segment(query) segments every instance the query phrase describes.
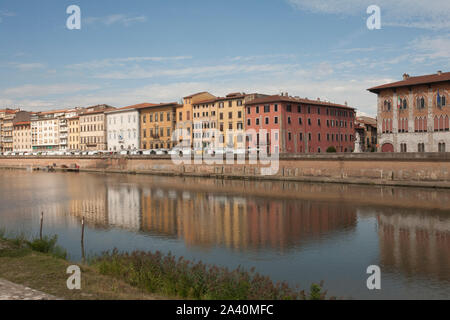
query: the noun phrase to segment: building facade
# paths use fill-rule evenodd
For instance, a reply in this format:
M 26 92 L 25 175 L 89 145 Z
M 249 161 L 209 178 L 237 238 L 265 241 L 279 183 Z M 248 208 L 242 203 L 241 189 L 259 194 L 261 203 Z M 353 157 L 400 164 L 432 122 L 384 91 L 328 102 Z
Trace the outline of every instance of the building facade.
M 355 123 L 356 135 L 355 152 L 373 152 L 377 151 L 377 120 L 369 117 L 361 116 L 362 117 L 357 117 Z
M 68 125 L 68 146 L 69 150 L 80 150 L 80 118 L 79 116 L 75 116 L 67 119 Z
M 17 110 L 6 109 L 4 113 L 1 130 L 2 148 L 3 152 L 9 152 L 13 151 L 13 121 L 14 121 Z
M 31 122 L 29 121 L 24 121 L 22 122 L 18 122 L 14 123 L 13 138 L 13 151 L 16 152 L 30 152 L 32 151 L 31 128 Z
M 368 89 L 371 92 L 378 95 L 378 151 L 385 152 L 448 152 L 450 144 L 449 119 L 450 115 L 450 72 L 444 73 L 439 71 L 435 74 L 412 77 L 405 73 L 402 81 L 386 84 Z
M 107 126 L 107 146 L 109 151 L 132 150 L 140 149 L 140 144 L 139 135 L 140 129 L 139 110 L 134 107 L 136 106 L 129 106 L 105 113 Z
M 318 100 L 311 100 L 294 97 L 284 94 L 255 99 L 246 104 L 246 118 L 247 148 L 266 148 L 267 152 L 292 153 L 323 153 L 334 149 L 338 152 L 354 152 L 355 130 L 354 126 L 355 116 L 355 109 L 347 106 Z
M 102 151 L 107 150 L 106 123 L 105 112 L 114 110 L 115 108 L 105 105 L 98 106 L 92 107 L 87 108 L 87 112 L 80 114 L 79 124 L 80 126 L 80 150 L 87 151 Z
M 140 137 L 141 149 L 170 149 L 177 145 L 176 137 L 173 137 L 176 123 L 176 110 L 181 106 L 176 103 L 165 103 L 167 104 L 162 104 L 139 107 L 140 119 Z
M 181 147 L 186 148 L 191 148 L 193 145 L 193 105 L 194 105 L 201 101 L 210 100 L 215 98 L 215 96 L 207 92 L 200 92 L 183 98 L 183 104 L 178 107 L 176 113 L 177 111 L 176 120 L 177 128 L 184 131 L 184 137 L 181 130 L 178 138 L 178 142 Z

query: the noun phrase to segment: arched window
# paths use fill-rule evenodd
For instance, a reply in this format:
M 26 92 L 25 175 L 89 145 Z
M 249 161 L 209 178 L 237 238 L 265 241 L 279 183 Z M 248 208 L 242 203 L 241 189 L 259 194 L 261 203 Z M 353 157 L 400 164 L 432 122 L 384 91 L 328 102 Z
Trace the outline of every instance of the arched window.
M 439 120 L 437 116 L 435 116 L 434 121 L 434 131 L 439 131 Z
M 444 120 L 444 129 L 445 131 L 449 131 L 449 118 L 447 115 Z
M 441 114 L 441 117 L 439 119 L 439 131 L 444 131 L 444 118 Z
M 403 100 L 403 104 L 402 102 L 403 108 L 403 109 L 407 109 L 407 102 L 406 98 L 404 99 Z

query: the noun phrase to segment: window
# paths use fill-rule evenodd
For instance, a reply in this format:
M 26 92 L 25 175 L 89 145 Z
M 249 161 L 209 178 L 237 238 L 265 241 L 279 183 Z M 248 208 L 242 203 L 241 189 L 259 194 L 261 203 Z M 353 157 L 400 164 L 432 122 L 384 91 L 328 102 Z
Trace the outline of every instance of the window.
M 288 120 L 288 124 L 291 124 L 291 117 L 290 116 L 286 119 Z
M 247 125 L 250 126 L 251 126 L 251 119 L 247 119 Z
M 321 119 L 318 119 L 318 126 L 321 126 Z
M 446 147 L 445 143 L 439 143 L 438 146 L 438 152 L 446 152 Z
M 265 105 L 264 108 L 264 113 L 269 113 L 270 111 L 270 105 Z
M 274 124 L 278 124 L 278 118 L 276 115 L 274 118 Z
M 259 106 L 256 106 L 256 113 L 259 114 Z
M 266 117 L 265 120 L 265 124 L 268 125 L 269 123 L 269 117 Z
M 404 152 L 403 153 L 407 152 L 407 147 L 406 143 L 401 143 L 400 146 L 400 152 Z
M 425 152 L 425 144 L 423 143 L 419 143 L 418 146 L 418 152 L 422 153 Z
M 301 125 L 302 125 L 302 119 L 300 116 L 298 119 L 298 124 Z
M 292 109 L 291 105 L 287 105 L 286 107 L 286 111 L 288 112 L 292 112 Z
M 250 107 L 247 107 L 247 114 L 251 114 L 251 110 Z
M 278 106 L 276 103 L 274 106 L 274 111 L 277 112 L 278 112 Z

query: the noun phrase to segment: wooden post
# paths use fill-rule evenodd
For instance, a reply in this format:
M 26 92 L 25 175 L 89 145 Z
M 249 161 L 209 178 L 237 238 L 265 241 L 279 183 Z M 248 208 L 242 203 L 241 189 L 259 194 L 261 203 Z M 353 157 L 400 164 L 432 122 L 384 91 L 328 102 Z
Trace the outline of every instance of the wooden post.
M 40 225 L 40 240 L 42 240 L 42 236 L 43 224 L 43 212 L 41 212 Z
M 83 244 L 84 242 L 84 225 L 85 225 L 84 221 L 84 217 L 82 217 L 82 223 L 81 221 L 82 226 L 81 241 Z
M 82 223 L 81 221 L 82 227 L 81 239 L 81 243 L 82 259 L 84 263 L 85 260 L 84 239 L 84 228 L 85 224 L 84 219 L 84 215 L 82 218 Z

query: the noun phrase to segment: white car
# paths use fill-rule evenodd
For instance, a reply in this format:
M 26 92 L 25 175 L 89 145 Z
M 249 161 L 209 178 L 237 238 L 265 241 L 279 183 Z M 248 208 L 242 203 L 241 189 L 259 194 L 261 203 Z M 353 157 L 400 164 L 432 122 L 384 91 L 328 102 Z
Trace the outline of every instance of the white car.
M 133 150 L 129 153 L 132 155 L 141 155 L 144 153 L 140 150 Z
M 90 151 L 86 154 L 93 156 L 91 155 L 98 155 L 99 153 L 99 151 Z
M 167 149 L 160 149 L 156 151 L 156 154 L 159 155 L 167 155 L 169 150 Z
M 122 150 L 118 153 L 121 155 L 128 155 L 129 153 L 129 151 L 127 150 Z

